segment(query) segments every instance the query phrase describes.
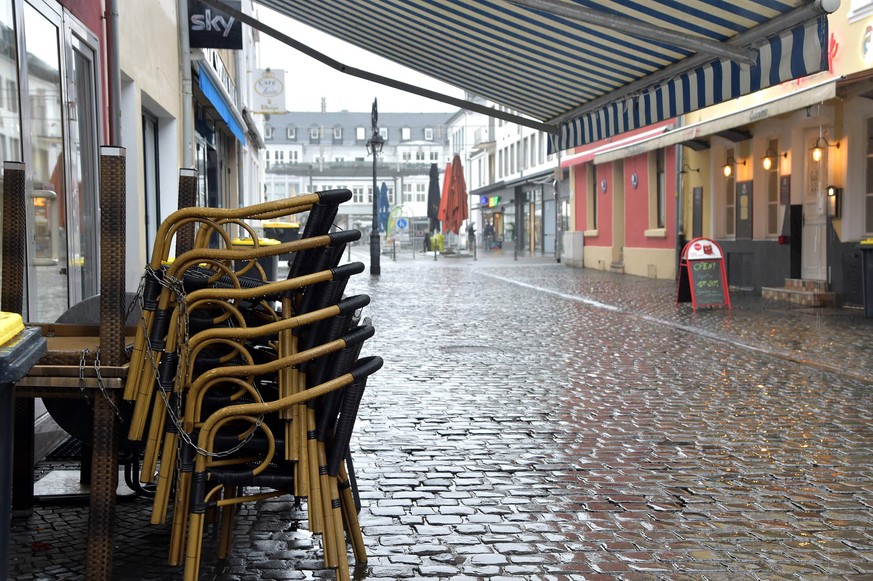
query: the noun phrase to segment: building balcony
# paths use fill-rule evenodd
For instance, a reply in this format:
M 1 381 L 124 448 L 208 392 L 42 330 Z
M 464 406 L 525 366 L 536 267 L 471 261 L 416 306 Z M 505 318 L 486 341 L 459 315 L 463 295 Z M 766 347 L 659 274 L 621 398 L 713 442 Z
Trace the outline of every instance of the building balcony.
M 304 176 L 343 177 L 372 177 L 373 173 L 372 157 L 361 161 L 327 162 L 322 164 L 314 162 L 300 163 L 273 163 L 264 171 L 268 174 Z M 428 175 L 430 170 L 430 163 L 386 162 L 378 161 L 376 171 L 378 179 L 398 177 Z

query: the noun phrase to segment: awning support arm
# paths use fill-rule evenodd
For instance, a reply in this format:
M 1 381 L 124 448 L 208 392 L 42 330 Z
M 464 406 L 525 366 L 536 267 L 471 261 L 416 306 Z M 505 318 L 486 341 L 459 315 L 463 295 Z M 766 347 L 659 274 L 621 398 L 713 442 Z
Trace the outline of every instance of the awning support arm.
M 453 97 L 346 65 L 303 44 L 252 17 L 241 12 L 219 0 L 201 0 L 206 4 L 234 18 L 308 56 L 342 73 L 438 101 L 468 110 L 551 134 L 559 134 L 558 125 L 546 123 L 462 99 Z
M 549 122 L 558 124 L 598 109 L 608 104 L 627 97 L 632 94 L 693 69 L 710 61 L 712 56 L 704 54 L 696 54 L 664 68 L 648 76 L 625 85 L 620 89 L 592 100 L 561 115 L 549 120 Z M 729 40 L 728 44 L 743 46 L 751 46 L 777 33 L 819 16 L 829 14 L 839 8 L 840 0 L 813 0 L 779 17 L 771 20 Z
M 512 4 L 549 13 L 623 33 L 639 38 L 665 42 L 678 47 L 721 58 L 727 58 L 739 63 L 751 65 L 755 63 L 756 53 L 751 50 L 732 46 L 728 44 L 646 23 L 638 20 L 601 12 L 557 0 L 506 0 Z

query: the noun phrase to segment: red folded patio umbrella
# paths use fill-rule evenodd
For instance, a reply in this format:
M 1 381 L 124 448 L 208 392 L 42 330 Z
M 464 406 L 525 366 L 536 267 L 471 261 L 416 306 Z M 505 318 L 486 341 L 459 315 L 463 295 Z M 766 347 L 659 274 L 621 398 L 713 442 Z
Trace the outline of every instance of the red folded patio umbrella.
M 449 181 L 452 164 L 447 164 L 443 178 L 443 183 L 438 214 L 439 221 L 442 222 L 442 232 L 446 232 L 446 225 L 448 205 Z
M 458 233 L 463 222 L 467 219 L 468 215 L 467 192 L 465 180 L 463 173 L 463 166 L 460 157 L 456 154 L 453 159 L 445 180 L 448 185 L 445 218 L 445 231 Z

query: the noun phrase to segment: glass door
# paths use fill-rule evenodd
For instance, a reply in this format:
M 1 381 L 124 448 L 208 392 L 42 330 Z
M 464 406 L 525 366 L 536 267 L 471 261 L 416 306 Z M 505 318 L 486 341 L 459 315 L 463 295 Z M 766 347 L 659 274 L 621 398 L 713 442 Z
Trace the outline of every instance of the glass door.
M 67 239 L 66 235 L 67 205 L 66 172 L 62 107 L 62 76 L 60 52 L 61 41 L 59 15 L 49 12 L 41 13 L 30 4 L 25 4 L 23 23 L 27 45 L 25 51 L 27 94 L 29 105 L 29 121 L 24 125 L 30 128 L 30 154 L 29 167 L 32 187 L 29 193 L 32 209 L 28 214 L 31 242 L 29 250 L 28 303 L 29 320 L 34 321 L 53 321 L 69 307 Z
M 97 126 L 98 94 L 96 90 L 96 37 L 56 4 L 37 0 L 30 0 L 23 7 L 25 92 L 28 103 L 25 113 L 29 130 L 25 154 L 31 185 L 29 196 L 31 204 L 28 214 L 28 321 L 53 322 L 72 305 L 98 293 L 98 213 Z
M 97 110 L 95 52 L 96 39 L 92 38 L 90 43 L 86 40 L 88 33 L 81 26 L 67 24 L 66 33 L 70 49 L 67 53 L 69 71 L 67 87 L 69 142 L 69 204 L 77 209 L 68 222 L 68 238 L 70 249 L 70 259 L 68 265 L 72 304 L 99 293 L 99 275 L 98 260 L 99 236 L 98 154 L 96 115 Z

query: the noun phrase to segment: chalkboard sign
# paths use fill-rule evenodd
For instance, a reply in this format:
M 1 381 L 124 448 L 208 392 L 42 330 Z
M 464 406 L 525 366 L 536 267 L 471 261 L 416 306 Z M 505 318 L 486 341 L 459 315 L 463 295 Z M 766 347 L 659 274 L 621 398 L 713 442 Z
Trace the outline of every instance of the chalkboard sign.
M 721 260 L 695 260 L 689 262 L 689 271 L 694 302 L 698 306 L 720 305 L 725 303 L 725 294 L 721 272 Z
M 687 243 L 681 254 L 677 305 L 682 302 L 691 302 L 695 312 L 698 306 L 718 306 L 725 305 L 730 309 L 730 301 L 723 253 L 719 245 L 710 239 L 702 238 L 696 238 Z

